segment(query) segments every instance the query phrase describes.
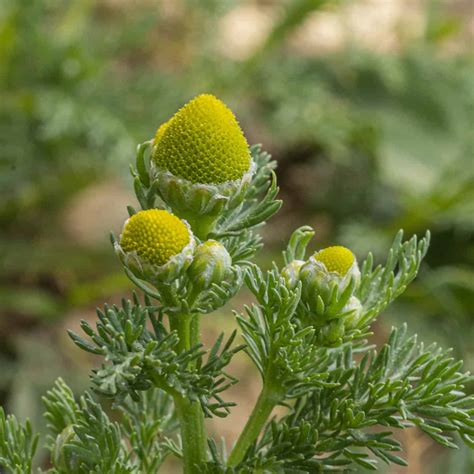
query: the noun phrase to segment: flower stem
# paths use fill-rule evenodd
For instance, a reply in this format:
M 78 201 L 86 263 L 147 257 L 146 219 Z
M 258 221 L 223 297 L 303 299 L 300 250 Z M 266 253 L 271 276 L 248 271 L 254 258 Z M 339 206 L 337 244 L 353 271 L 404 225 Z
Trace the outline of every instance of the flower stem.
M 187 214 L 182 213 L 183 217 L 188 221 L 194 233 L 200 240 L 205 241 L 207 237 L 213 228 L 216 220 L 218 216 L 214 215 L 206 216 L 196 216 L 193 214 Z
M 197 314 L 192 317 L 190 324 L 190 341 L 191 347 L 199 343 L 200 341 L 200 323 L 201 315 Z
M 228 462 L 228 467 L 235 467 L 243 460 L 248 449 L 258 437 L 261 431 L 272 411 L 279 401 L 280 397 L 277 391 L 269 384 L 265 383 L 252 413 L 248 420 L 246 425 L 235 445 L 229 457 Z
M 180 396 L 174 398 L 176 410 L 179 418 L 180 423 L 181 435 L 183 443 L 183 462 L 184 468 L 183 472 L 186 474 L 193 474 L 206 460 L 206 435 L 204 429 L 204 416 L 199 402 L 192 402 Z
M 204 426 L 204 415 L 199 402 L 191 401 L 178 394 L 173 397 L 180 424 L 181 434 L 183 445 L 183 454 L 184 474 L 190 474 L 195 473 L 197 469 L 207 460 L 206 448 L 207 438 Z M 177 330 L 180 340 L 178 348 L 181 352 L 187 350 L 200 341 L 199 326 L 199 321 L 200 315 L 180 315 L 170 319 L 172 329 Z
M 171 329 L 177 331 L 179 339 L 178 346 L 178 351 L 182 352 L 189 349 L 191 346 L 191 323 L 192 317 L 187 314 L 183 314 L 179 315 L 175 315 L 170 318 L 170 323 Z

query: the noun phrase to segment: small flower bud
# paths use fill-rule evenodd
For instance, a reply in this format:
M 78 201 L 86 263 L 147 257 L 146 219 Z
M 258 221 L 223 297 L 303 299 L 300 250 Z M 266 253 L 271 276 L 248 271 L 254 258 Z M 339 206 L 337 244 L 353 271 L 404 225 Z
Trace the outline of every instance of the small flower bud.
M 218 283 L 224 279 L 232 263 L 231 257 L 225 247 L 217 241 L 209 240 L 197 246 L 193 261 L 188 270 L 188 274 L 195 286 L 201 289 L 208 289 L 213 283 Z
M 319 309 L 318 305 L 320 296 L 324 301 L 329 298 L 331 290 L 331 284 L 334 280 L 331 275 L 321 263 L 316 261 L 312 257 L 300 268 L 299 276 L 302 283 L 302 300 L 306 302 L 312 312 L 316 314 L 319 313 Z
M 308 306 L 311 311 L 318 319 L 331 317 L 334 315 L 327 312 L 328 305 L 335 290 L 339 295 L 349 284 L 351 279 L 355 279 L 356 286 L 360 278 L 360 273 L 355 257 L 351 251 L 343 247 L 335 246 L 337 247 L 329 247 L 314 254 L 302 267 L 300 271 L 300 279 L 302 282 L 302 299 Z
M 195 243 L 193 235 L 186 223 L 167 211 L 156 209 L 151 209 L 138 212 L 126 221 L 120 238 L 120 242 L 115 244 L 115 249 L 123 264 L 131 270 L 138 277 L 147 280 L 163 277 L 168 280 L 174 278 L 179 271 L 188 267 L 191 261 Z
M 301 260 L 294 260 L 291 262 L 282 269 L 281 274 L 285 280 L 289 289 L 295 289 L 299 281 L 300 277 L 300 271 L 305 262 Z

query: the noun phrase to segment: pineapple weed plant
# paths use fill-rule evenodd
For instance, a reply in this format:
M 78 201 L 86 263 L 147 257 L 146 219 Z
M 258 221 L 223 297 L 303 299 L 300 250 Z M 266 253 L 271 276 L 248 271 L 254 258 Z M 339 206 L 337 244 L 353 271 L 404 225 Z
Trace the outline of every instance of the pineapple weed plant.
M 373 321 L 414 280 L 429 244 L 429 236 L 403 241 L 402 231 L 397 234 L 384 265 L 375 266 L 370 254 L 360 266 L 349 248 L 330 246 L 307 257 L 306 248 L 314 233 L 308 225 L 295 230 L 283 254 L 285 266 L 264 272 L 250 260 L 261 246 L 260 228 L 280 207 L 273 160 L 258 146 L 249 147 L 233 113 L 212 95 L 198 95 L 158 129 L 155 138 L 139 146 L 132 174 L 140 210 L 129 207 L 129 217 L 119 238 L 112 236 L 113 246 L 129 279 L 141 290 L 130 300 L 98 310 L 96 328 L 82 321 L 85 337 L 69 333 L 77 347 L 102 357 L 104 364 L 90 375 L 93 391 L 114 401 L 107 413 L 89 392 L 77 400 L 62 379 L 44 397 L 49 433 L 46 444 L 51 453 L 51 473 L 156 473 L 168 454 L 181 459 L 185 473 L 285 473 L 349 472 L 358 466 L 377 471 L 379 461 L 406 465 L 392 431 L 416 426 L 444 447 L 456 448 L 458 438 L 474 447 L 474 399 L 464 391 L 472 376 L 461 371 L 462 364 L 434 345 L 426 347 L 404 328 L 394 329 L 379 353 L 367 341 Z M 224 398 L 224 391 L 238 381 L 225 370 L 235 353 L 244 349 L 260 374 L 263 389 L 241 434 L 230 451 L 206 433 L 205 418 L 227 416 L 234 404 Z M 22 424 L 0 409 L 0 464 L 8 473 L 31 473 L 38 440 L 29 423 Z M 236 344 L 236 331 L 226 338 L 221 334 L 209 351 L 200 342 L 200 319 L 224 305 L 246 284 L 256 301 L 236 316 L 244 344 Z M 277 405 L 287 407 L 280 416 L 271 416 Z

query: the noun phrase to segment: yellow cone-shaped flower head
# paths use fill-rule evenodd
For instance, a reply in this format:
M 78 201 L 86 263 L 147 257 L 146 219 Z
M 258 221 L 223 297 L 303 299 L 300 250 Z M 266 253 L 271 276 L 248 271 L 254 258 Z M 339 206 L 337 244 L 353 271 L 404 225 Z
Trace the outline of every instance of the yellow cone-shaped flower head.
M 241 179 L 245 173 L 249 171 L 251 164 L 251 158 L 248 144 L 238 123 L 232 111 L 221 101 L 212 95 L 204 94 L 196 97 L 179 110 L 172 118 L 158 129 L 155 141 L 153 159 L 157 167 L 168 171 L 175 176 L 185 179 L 193 183 L 212 184 L 218 184 Z
M 169 125 L 171 121 L 171 120 L 168 121 L 160 125 L 161 126 L 157 129 L 154 140 L 155 144 L 155 146 L 159 143 Z
M 120 244 L 124 252 L 135 252 L 142 259 L 152 264 L 160 266 L 168 262 L 170 258 L 179 253 L 190 243 L 190 234 L 188 228 L 185 223 L 175 216 L 164 210 L 152 209 L 139 212 L 131 217 L 126 223 L 120 240 Z
M 326 268 L 329 272 L 335 272 L 341 276 L 345 276 L 355 261 L 355 255 L 348 249 L 342 246 L 331 246 L 318 252 L 314 255 L 314 259 L 324 264 Z

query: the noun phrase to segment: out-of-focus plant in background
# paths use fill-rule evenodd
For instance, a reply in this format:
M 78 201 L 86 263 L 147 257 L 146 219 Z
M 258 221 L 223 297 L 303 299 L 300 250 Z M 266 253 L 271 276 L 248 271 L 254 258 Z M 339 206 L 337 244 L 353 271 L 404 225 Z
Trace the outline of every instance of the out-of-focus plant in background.
M 436 334 L 473 368 L 474 256 L 474 101 L 473 9 L 471 1 L 401 0 L 384 1 L 288 0 L 275 1 L 213 0 L 124 1 L 116 0 L 5 0 L 0 4 L 0 353 L 0 404 L 39 423 L 34 399 L 49 386 L 59 367 L 72 383 L 87 371 L 89 361 L 69 355 L 62 325 L 86 316 L 99 300 L 128 291 L 129 287 L 107 247 L 107 230 L 117 230 L 130 197 L 122 185 L 123 166 L 134 153 L 134 144 L 153 134 L 153 128 L 193 95 L 207 91 L 218 94 L 236 111 L 251 142 L 261 140 L 279 162 L 279 180 L 285 196 L 285 207 L 268 231 L 267 245 L 281 244 L 297 221 L 308 220 L 319 234 L 319 241 L 346 243 L 364 257 L 369 248 L 384 253 L 394 232 L 402 226 L 409 235 L 430 228 L 433 232 L 431 251 L 416 283 L 382 321 L 409 320 L 411 328 L 426 335 Z M 462 473 L 472 472 L 472 454 L 457 453 L 439 465 Z M 431 446 L 423 446 L 414 454 L 420 461 Z M 411 460 L 412 473 L 422 470 Z

